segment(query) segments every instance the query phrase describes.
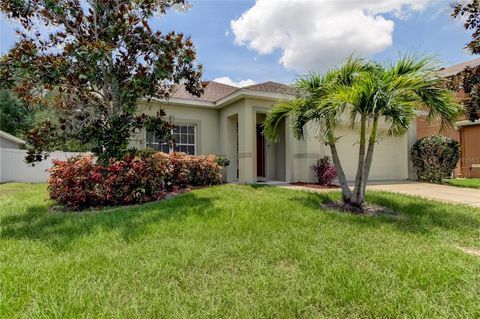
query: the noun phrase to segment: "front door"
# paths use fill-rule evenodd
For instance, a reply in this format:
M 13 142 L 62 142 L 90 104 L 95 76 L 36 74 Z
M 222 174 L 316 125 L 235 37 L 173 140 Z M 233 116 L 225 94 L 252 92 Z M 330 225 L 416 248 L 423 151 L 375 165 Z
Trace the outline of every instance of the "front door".
M 257 176 L 264 177 L 265 177 L 265 138 L 263 134 L 262 133 L 262 128 L 261 124 L 257 124 L 256 127 L 256 139 L 257 167 Z

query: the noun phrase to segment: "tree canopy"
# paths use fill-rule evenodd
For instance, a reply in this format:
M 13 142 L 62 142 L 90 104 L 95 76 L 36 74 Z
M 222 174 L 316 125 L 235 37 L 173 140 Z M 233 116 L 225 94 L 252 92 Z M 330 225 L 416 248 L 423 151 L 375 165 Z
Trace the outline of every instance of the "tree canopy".
M 462 90 L 469 95 L 461 102 L 464 104 L 469 120 L 474 121 L 480 119 L 480 67 L 476 67 L 472 68 L 468 67 L 457 75 L 453 76 L 448 84 L 450 88 L 457 91 Z M 480 0 L 471 0 L 467 1 L 454 2 L 452 16 L 454 18 L 463 18 L 464 24 L 464 28 L 467 30 L 472 30 L 472 40 L 467 44 L 466 49 L 473 54 L 480 54 Z
M 457 91 L 463 90 L 467 94 L 465 98 L 463 98 L 461 102 L 465 107 L 466 115 L 470 121 L 474 121 L 480 119 L 480 66 L 475 67 L 467 67 L 459 73 L 449 78 L 446 85 L 452 90 Z
M 348 207 L 362 208 L 364 197 L 374 153 L 375 145 L 381 137 L 378 124 L 382 121 L 387 125 L 387 135 L 401 135 L 408 129 L 416 117 L 416 111 L 425 108 L 429 110 L 429 117 L 440 117 L 444 126 L 449 125 L 458 117 L 462 110 L 454 101 L 452 93 L 442 85 L 444 80 L 438 76 L 438 67 L 430 58 L 408 55 L 404 55 L 395 63 L 380 64 L 372 61 L 350 57 L 340 67 L 334 68 L 324 74 L 310 74 L 296 80 L 297 96 L 292 100 L 285 101 L 275 106 L 267 116 L 264 125 L 264 131 L 268 139 L 276 139 L 280 121 L 289 115 L 293 135 L 299 139 L 303 138 L 305 125 L 310 122 L 315 123 L 323 140 L 329 145 L 342 190 L 344 203 Z M 354 190 L 350 190 L 342 167 L 341 156 L 337 150 L 337 142 L 342 137 L 336 136 L 336 128 L 343 125 L 349 125 L 358 132 L 358 164 Z M 368 137 L 366 129 L 369 125 L 371 129 Z
M 97 155 L 100 161 L 107 162 L 109 158 L 121 156 L 126 150 L 130 136 L 139 129 L 146 128 L 152 131 L 166 142 L 171 142 L 171 124 L 164 119 L 165 112 L 159 111 L 155 117 L 137 113 L 138 99 L 168 98 L 176 85 L 184 85 L 187 91 L 198 96 L 203 93 L 203 85 L 201 81 L 202 69 L 196 62 L 196 54 L 192 40 L 180 33 L 172 32 L 164 33 L 152 30 L 148 21 L 156 15 L 163 16 L 174 6 L 187 6 L 186 0 L 145 0 L 139 1 L 117 0 L 35 0 L 25 1 L 3 0 L 0 8 L 5 16 L 20 23 L 23 28 L 17 32 L 20 40 L 0 61 L 0 86 L 13 89 L 17 96 L 31 106 L 41 104 L 54 109 L 60 114 L 59 124 L 46 120 L 28 133 L 27 140 L 29 148 L 27 162 L 40 161 L 64 139 L 74 139 L 93 146 L 91 151 Z
M 480 0 L 468 0 L 466 1 L 461 1 L 453 3 L 453 8 L 452 17 L 457 18 L 462 17 L 464 20 L 464 28 L 467 30 L 472 30 L 472 40 L 467 44 L 466 48 L 473 54 L 480 54 Z

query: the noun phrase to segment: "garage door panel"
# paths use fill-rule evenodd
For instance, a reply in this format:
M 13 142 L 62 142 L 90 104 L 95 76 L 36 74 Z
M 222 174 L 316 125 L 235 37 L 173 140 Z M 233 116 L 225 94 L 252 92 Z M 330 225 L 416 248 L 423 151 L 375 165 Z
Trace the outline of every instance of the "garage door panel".
M 370 173 L 369 180 L 399 180 L 404 178 L 402 163 L 407 155 L 403 146 L 404 141 L 403 137 L 384 137 L 376 144 Z M 343 136 L 338 140 L 337 147 L 344 171 L 348 180 L 354 180 L 358 163 L 358 133 L 350 129 L 337 130 L 337 136 Z

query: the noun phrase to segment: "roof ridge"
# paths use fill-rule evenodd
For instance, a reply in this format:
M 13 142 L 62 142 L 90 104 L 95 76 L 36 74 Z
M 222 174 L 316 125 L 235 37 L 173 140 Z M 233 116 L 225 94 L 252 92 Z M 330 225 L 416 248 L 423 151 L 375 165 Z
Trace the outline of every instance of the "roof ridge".
M 219 84 L 220 85 L 229 87 L 237 89 L 241 89 L 241 87 L 234 86 L 229 84 L 224 84 L 226 83 L 219 82 L 212 80 L 208 80 L 203 82 L 208 83 L 206 82 L 211 83 Z
M 252 86 L 256 86 L 264 84 L 272 83 L 273 84 L 277 84 L 284 85 L 288 86 L 288 84 L 286 84 L 279 82 L 268 80 L 270 81 L 268 81 L 257 83 L 247 86 L 246 87 Z
M 444 77 L 449 77 L 457 74 L 461 72 L 467 67 L 476 67 L 480 66 L 480 58 L 475 58 L 477 59 L 474 59 L 455 64 L 448 66 L 440 68 L 439 71 L 440 75 Z

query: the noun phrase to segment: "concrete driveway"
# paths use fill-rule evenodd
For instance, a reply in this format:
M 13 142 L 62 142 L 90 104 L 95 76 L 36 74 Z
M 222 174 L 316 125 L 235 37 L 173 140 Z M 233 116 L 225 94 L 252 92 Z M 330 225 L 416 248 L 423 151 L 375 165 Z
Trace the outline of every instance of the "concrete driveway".
M 415 196 L 449 203 L 470 205 L 471 206 L 480 208 L 480 189 L 462 188 L 453 186 L 432 184 L 410 181 L 385 181 L 379 182 L 371 181 L 367 187 L 367 190 L 385 191 Z M 300 189 L 308 191 L 320 192 L 331 191 L 338 191 L 338 189 L 317 189 L 298 186 L 280 182 L 281 183 L 267 183 L 269 184 L 292 189 Z
M 371 182 L 366 188 L 372 190 L 394 192 L 409 195 L 418 196 L 423 198 L 436 200 L 445 202 L 469 205 L 475 207 L 480 207 L 480 190 L 478 189 L 455 187 L 456 186 L 441 185 L 417 182 L 408 182 L 406 181 L 400 182 L 394 181 L 396 182 Z

